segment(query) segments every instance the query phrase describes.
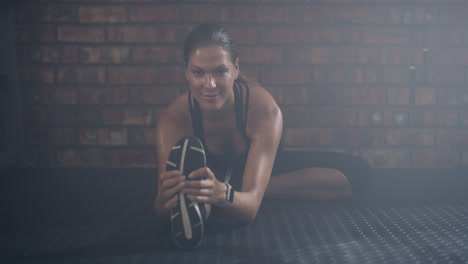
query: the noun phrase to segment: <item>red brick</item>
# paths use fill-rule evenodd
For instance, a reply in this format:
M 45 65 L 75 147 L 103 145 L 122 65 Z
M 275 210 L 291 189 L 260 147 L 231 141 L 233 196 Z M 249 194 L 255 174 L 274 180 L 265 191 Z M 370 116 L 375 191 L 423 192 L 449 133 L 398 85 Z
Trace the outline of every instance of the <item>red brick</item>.
M 75 63 L 79 61 L 78 56 L 78 46 L 26 46 L 28 47 L 22 46 L 24 47 L 18 47 L 18 57 L 21 62 L 26 62 L 55 63 Z
M 106 150 L 104 154 L 106 161 L 107 166 L 130 167 L 156 167 L 156 152 L 154 147 L 152 148 L 142 148 L 133 150 L 133 149 L 120 150 L 116 149 L 110 149 Z
M 20 12 L 24 11 L 24 21 L 31 22 L 73 22 L 77 21 L 77 9 L 76 5 L 70 4 L 28 4 L 26 5 L 19 5 L 18 8 L 25 8 Z
M 258 82 L 260 79 L 260 73 L 261 71 L 259 67 L 258 66 L 248 65 L 243 65 L 242 58 L 242 54 L 241 54 L 239 59 L 241 66 L 240 64 L 240 69 L 241 73 L 249 79 L 251 79 Z
M 120 146 L 124 146 L 128 144 L 128 141 L 127 128 L 101 128 L 99 129 L 98 130 L 98 143 L 99 145 Z
M 182 16 L 181 16 L 184 21 L 201 23 L 202 22 L 213 22 L 226 23 L 230 21 L 231 11 L 229 7 L 216 5 L 209 5 L 211 6 L 203 5 L 186 5 L 182 7 Z
M 174 5 L 139 5 L 130 7 L 130 20 L 136 22 L 176 22 L 179 20 L 180 12 L 179 7 Z
M 461 109 L 459 110 L 460 124 L 464 126 L 468 126 L 468 109 Z
M 158 67 L 159 81 L 162 84 L 186 84 L 185 69 L 183 66 L 163 66 L 159 68 Z
M 82 23 L 121 23 L 127 21 L 127 11 L 125 6 L 98 6 L 92 5 L 94 6 L 79 6 L 79 21 Z
M 51 98 L 51 103 L 55 104 L 66 105 L 76 105 L 78 101 L 77 89 L 73 88 L 66 88 L 62 89 L 58 88 L 60 89 L 55 89 L 51 91 L 51 95 L 50 100 Z
M 159 35 L 156 26 L 150 25 L 142 25 L 140 26 L 109 26 L 107 29 L 107 39 L 111 42 L 134 43 L 154 43 L 159 39 Z
M 168 88 L 160 87 L 132 87 L 131 90 L 131 102 L 138 105 L 145 104 L 167 104 L 175 100 L 178 95 L 178 90 L 173 87 L 166 87 Z
M 385 129 L 363 128 L 338 128 L 335 133 L 335 144 L 340 147 L 362 147 L 377 146 L 381 146 L 385 145 Z
M 382 49 L 373 47 L 368 47 L 364 48 L 360 47 L 306 47 L 302 48 L 294 47 L 287 48 L 287 62 L 294 64 L 300 63 L 315 64 L 371 64 L 382 63 Z
M 359 126 L 404 126 L 408 124 L 408 111 L 403 108 L 368 108 L 364 109 L 359 109 Z
M 285 13 L 285 21 L 289 23 L 309 23 L 313 24 L 320 23 L 330 23 L 332 20 L 332 9 L 328 7 L 316 6 L 290 5 L 292 6 L 286 6 Z M 282 21 L 277 21 L 280 22 Z
M 333 87 L 325 86 L 315 86 L 311 88 L 310 87 L 309 96 L 310 104 L 313 105 L 334 105 L 336 101 L 336 92 L 337 88 Z
M 387 89 L 387 104 L 392 105 L 406 105 L 410 103 L 410 89 L 408 88 L 394 88 L 392 87 Z
M 430 27 L 424 28 L 419 28 L 413 31 L 413 35 L 412 42 L 419 45 L 423 45 L 427 47 L 426 45 L 456 45 L 463 46 L 463 32 L 464 28 L 459 26 L 447 26 L 435 25 Z M 429 53 L 431 50 L 429 47 Z
M 80 59 L 82 63 L 111 63 L 115 64 L 129 62 L 130 60 L 130 47 L 126 46 L 114 46 L 96 47 L 92 47 L 84 46 L 86 47 L 81 47 L 80 52 Z
M 363 67 L 363 82 L 366 84 L 380 84 L 378 85 L 387 84 L 410 84 L 410 69 L 405 67 L 390 66 L 386 66 L 378 67 L 377 66 L 371 67 Z
M 362 44 L 381 44 L 385 45 L 400 44 L 410 44 L 410 28 L 408 27 L 395 26 L 391 27 L 387 26 L 383 26 L 379 27 L 369 27 L 363 28 L 362 35 Z
M 352 87 L 347 87 L 343 88 L 338 88 L 336 91 L 336 103 L 342 105 L 382 105 L 386 103 L 386 90 L 382 87 L 360 87 L 356 88 Z
M 150 108 L 143 107 L 131 108 L 128 107 L 124 108 L 111 107 L 103 109 L 103 123 L 107 125 L 147 125 L 152 124 L 152 112 Z
M 316 44 L 353 44 L 360 43 L 360 37 L 361 27 L 355 26 L 344 25 L 336 26 L 325 25 L 320 27 L 312 27 L 310 30 L 310 42 Z
M 440 19 L 439 23 L 444 24 L 452 24 L 467 25 L 468 23 L 468 8 L 465 2 L 465 5 L 461 6 L 441 6 L 440 9 Z
M 414 20 L 413 15 L 412 9 L 408 7 L 391 7 L 388 9 L 389 15 L 389 23 L 392 24 L 409 24 Z
M 415 8 L 414 9 L 414 17 L 413 19 L 414 23 L 419 24 L 435 24 L 439 22 L 439 10 L 438 8 L 428 7 L 417 7 Z
M 453 109 L 426 109 L 420 108 L 422 109 L 414 109 L 410 110 L 410 125 L 419 126 L 417 127 L 426 126 L 434 126 L 438 127 L 443 126 L 453 126 L 458 124 L 458 114 L 457 110 Z
M 348 85 L 355 84 L 361 84 L 362 80 L 363 72 L 361 67 L 357 67 L 353 65 L 354 66 L 320 66 L 313 69 L 314 75 L 314 84 L 344 84 Z
M 287 128 L 285 135 L 285 142 L 286 146 L 292 147 L 296 147 L 301 146 L 301 147 L 312 146 L 325 146 L 333 144 L 333 129 L 329 128 Z
M 58 41 L 63 42 L 72 42 L 77 43 L 75 42 L 94 43 L 101 43 L 105 41 L 105 34 L 103 26 L 75 26 L 63 25 L 59 26 L 57 31 Z
M 288 87 L 284 89 L 285 93 L 285 103 L 288 104 L 307 104 L 309 100 L 308 99 L 308 87 Z
M 79 98 L 80 104 L 124 104 L 129 103 L 129 93 L 128 88 L 124 87 L 80 87 L 79 92 Z
M 386 137 L 388 146 L 405 146 L 403 147 L 412 146 L 434 146 L 434 130 L 414 129 L 388 129 Z
M 438 92 L 438 104 L 441 105 L 468 105 L 468 92 L 466 88 L 440 88 Z
M 306 84 L 311 82 L 311 77 L 312 73 L 309 69 L 302 67 L 280 66 L 282 67 L 269 67 L 264 69 L 262 73 L 263 83 L 270 84 L 286 84 L 290 85 L 297 84 Z
M 445 68 L 429 68 L 428 71 L 428 83 L 431 84 L 457 85 L 460 85 L 465 84 L 465 69 L 463 68 L 449 68 L 443 67 Z
M 372 167 L 383 168 L 407 168 L 411 166 L 411 152 L 407 150 L 397 149 L 390 149 L 381 148 L 377 149 L 365 149 L 361 150 L 360 155 L 362 157 L 370 163 Z
M 23 66 L 19 68 L 20 78 L 20 83 L 23 84 L 53 84 L 54 82 L 54 75 L 55 77 L 54 67 L 42 66 Z
M 353 109 L 336 109 L 322 108 L 300 107 L 294 107 L 283 107 L 283 111 L 284 119 L 285 126 L 320 126 L 324 125 L 339 126 L 351 126 L 356 125 L 356 111 Z
M 240 49 L 240 54 L 242 54 L 242 62 L 248 64 L 279 64 L 283 63 L 284 59 L 284 52 L 283 48 L 279 47 L 244 47 Z
M 179 44 L 183 44 L 186 37 L 190 31 L 193 27 L 194 26 L 184 25 L 165 25 L 164 27 L 160 29 L 160 32 L 156 40 L 159 43 L 169 43 L 173 44 L 175 43 Z
M 437 147 L 438 146 L 462 147 L 464 147 L 468 146 L 468 130 L 463 128 L 459 129 L 450 129 L 438 130 L 436 136 Z
M 262 43 L 269 44 L 302 44 L 307 42 L 309 38 L 308 28 L 302 27 L 280 27 L 274 26 L 276 27 L 269 27 L 265 28 L 260 31 Z
M 283 8 L 280 6 L 271 6 L 265 5 L 261 6 L 255 5 L 256 6 L 247 5 L 245 6 L 235 6 L 233 9 L 233 17 L 232 19 L 234 23 L 282 23 L 284 19 L 283 14 Z
M 364 24 L 381 24 L 385 23 L 386 15 L 387 17 L 387 12 L 386 8 L 380 7 L 371 7 L 367 6 L 353 7 L 348 6 L 346 7 L 337 7 L 333 9 L 333 19 L 335 23 L 341 23 Z
M 421 150 L 412 150 L 412 163 L 413 167 L 417 167 L 421 168 L 428 167 L 426 168 L 441 167 L 451 167 L 460 163 L 460 157 L 459 152 L 454 150 L 438 149 L 425 149 Z
M 87 127 L 85 128 L 79 128 L 78 131 L 78 141 L 80 145 L 98 145 L 99 129 L 97 128 L 92 127 L 92 128 Z
M 48 108 L 42 107 L 36 107 L 38 106 L 30 107 L 32 106 L 27 107 L 23 106 L 22 109 L 23 123 L 26 125 L 46 125 L 50 124 L 50 112 Z
M 39 42 L 52 42 L 56 40 L 56 25 L 42 25 L 44 24 L 36 25 L 31 25 L 17 25 L 18 32 L 17 39 L 18 43 Z
M 228 29 L 231 34 L 231 36 L 235 43 L 240 44 L 238 45 L 254 44 L 258 43 L 258 35 L 257 28 L 246 26 L 232 26 Z
M 64 66 L 58 68 L 57 77 L 57 83 L 64 84 L 102 84 L 106 82 L 106 74 L 105 67 L 101 66 Z
M 155 67 L 129 66 L 113 66 L 108 68 L 108 82 L 111 84 L 150 84 L 155 83 L 157 79 L 156 74 L 157 72 Z
M 75 144 L 76 139 L 76 132 L 74 128 L 63 128 L 41 127 L 25 127 L 26 141 L 27 143 L 33 145 L 61 145 L 59 146 Z
M 416 88 L 414 89 L 415 103 L 417 105 L 435 105 L 437 100 L 437 92 L 436 88 L 424 87 L 422 88 Z
M 76 125 L 80 124 L 93 125 L 97 125 L 102 123 L 101 111 L 96 108 L 86 108 L 75 107 L 71 108 L 53 108 L 51 111 L 52 120 L 53 124 L 58 125 Z
M 181 49 L 178 47 L 153 46 L 152 46 L 146 46 L 142 47 L 134 47 L 132 51 L 132 62 L 139 63 L 157 63 L 161 64 L 170 63 L 174 64 L 183 62 L 182 53 Z
M 384 64 L 412 65 L 421 65 L 425 62 L 423 61 L 424 55 L 422 48 L 395 47 L 394 47 L 386 47 L 382 49 L 383 55 L 383 61 L 380 61 Z
M 430 64 L 440 65 L 447 66 L 455 65 L 464 66 L 468 66 L 468 50 L 465 48 L 461 49 L 447 48 L 440 48 L 436 49 L 431 49 L 428 53 L 428 60 Z
M 155 144 L 155 129 L 153 128 L 130 128 L 128 132 L 129 141 L 129 145 L 136 146 L 154 146 Z

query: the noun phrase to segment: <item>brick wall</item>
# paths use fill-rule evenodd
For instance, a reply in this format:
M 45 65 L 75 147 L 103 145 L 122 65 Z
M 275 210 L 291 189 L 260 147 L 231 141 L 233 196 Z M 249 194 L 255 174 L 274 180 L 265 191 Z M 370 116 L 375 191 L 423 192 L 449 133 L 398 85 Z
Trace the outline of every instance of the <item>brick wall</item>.
M 240 45 L 241 71 L 264 85 L 275 97 L 284 111 L 285 125 L 283 142 L 286 149 L 315 149 L 348 152 L 362 157 L 376 167 L 444 167 L 468 163 L 468 7 L 465 0 L 216 0 L 183 1 L 155 0 L 37 0 L 18 3 L 17 14 L 18 36 L 17 42 L 25 131 L 28 150 L 25 159 L 33 166 L 132 166 L 155 167 L 154 128 L 159 114 L 178 94 L 186 89 L 181 57 L 182 42 L 190 27 L 201 22 L 213 21 L 230 24 L 234 37 Z

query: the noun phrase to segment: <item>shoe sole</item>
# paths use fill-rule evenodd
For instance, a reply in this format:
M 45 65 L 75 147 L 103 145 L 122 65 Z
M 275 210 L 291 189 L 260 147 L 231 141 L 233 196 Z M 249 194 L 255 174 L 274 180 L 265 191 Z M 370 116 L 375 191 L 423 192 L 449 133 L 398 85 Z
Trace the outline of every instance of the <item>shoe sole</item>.
M 178 247 L 183 248 L 193 248 L 199 246 L 202 240 L 204 231 L 204 220 L 198 203 L 192 202 L 183 193 L 177 193 L 179 199 L 170 211 L 171 219 L 171 229 L 173 238 Z M 196 137 L 184 137 L 177 142 L 172 149 L 166 165 L 166 171 L 179 170 L 186 178 L 192 171 L 206 166 L 206 161 L 204 149 L 202 144 Z

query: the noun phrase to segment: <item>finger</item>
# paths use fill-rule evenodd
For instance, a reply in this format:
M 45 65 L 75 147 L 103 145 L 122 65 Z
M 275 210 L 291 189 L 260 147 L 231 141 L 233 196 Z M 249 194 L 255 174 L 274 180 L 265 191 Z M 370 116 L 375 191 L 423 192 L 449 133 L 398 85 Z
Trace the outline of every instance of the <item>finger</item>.
M 172 208 L 176 203 L 178 200 L 178 196 L 176 195 L 174 196 L 170 199 L 169 200 L 165 205 L 165 208 L 168 209 Z
M 192 202 L 201 203 L 208 203 L 209 201 L 209 197 L 207 196 L 201 196 L 191 195 L 187 195 L 187 196 Z
M 204 189 L 212 189 L 214 184 L 212 180 L 205 179 L 205 180 L 188 181 L 187 180 L 185 184 L 186 188 Z
M 185 181 L 185 177 L 183 176 L 175 176 L 177 177 L 170 178 L 165 180 L 161 182 L 161 185 L 162 189 L 167 189 L 171 188 L 180 183 Z
M 211 179 L 215 179 L 214 173 L 207 167 L 203 167 L 203 168 L 198 169 L 190 173 L 188 176 L 189 179 L 204 179 L 202 178 Z
M 163 196 L 165 199 L 169 199 L 176 195 L 177 193 L 182 191 L 183 190 L 185 186 L 185 182 L 182 182 L 173 187 L 164 191 Z
M 188 195 L 197 196 L 212 196 L 213 194 L 213 190 L 211 189 L 190 189 L 184 188 L 181 192 Z
M 160 181 L 162 181 L 175 177 L 177 177 L 182 175 L 180 171 L 176 170 L 172 170 L 174 171 L 170 171 L 161 173 L 159 177 Z

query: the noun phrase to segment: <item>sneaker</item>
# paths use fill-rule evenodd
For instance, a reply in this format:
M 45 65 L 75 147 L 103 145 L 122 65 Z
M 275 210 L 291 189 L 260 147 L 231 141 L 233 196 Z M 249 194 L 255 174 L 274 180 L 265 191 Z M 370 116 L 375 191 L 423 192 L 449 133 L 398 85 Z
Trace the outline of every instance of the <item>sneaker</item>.
M 171 225 L 171 229 L 173 238 L 178 247 L 183 248 L 193 248 L 199 246 L 202 240 L 204 231 L 204 204 L 190 201 L 187 196 L 181 193 L 177 193 L 179 199 L 174 206 L 170 209 Z M 177 142 L 170 153 L 166 167 L 166 171 L 179 170 L 186 178 L 192 171 L 206 166 L 205 152 L 202 144 L 198 138 L 194 137 L 184 137 Z

